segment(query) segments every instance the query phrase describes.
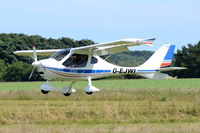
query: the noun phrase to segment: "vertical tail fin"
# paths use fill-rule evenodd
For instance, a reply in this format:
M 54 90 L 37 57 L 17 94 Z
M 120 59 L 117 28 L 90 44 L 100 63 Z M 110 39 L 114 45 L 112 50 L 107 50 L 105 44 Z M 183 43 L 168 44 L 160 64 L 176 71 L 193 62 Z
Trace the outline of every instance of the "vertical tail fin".
M 156 80 L 160 79 L 164 79 L 168 78 L 168 74 L 163 73 L 161 72 L 177 70 L 187 69 L 183 67 L 165 67 L 171 65 L 173 54 L 174 56 L 175 45 L 165 44 L 154 53 L 146 62 L 137 68 L 137 71 L 139 75 L 147 78 Z
M 173 54 L 174 56 L 175 45 L 166 44 L 164 45 L 155 52 L 145 63 L 140 66 L 139 67 L 139 68 L 152 69 L 156 69 L 170 65 L 171 65 Z

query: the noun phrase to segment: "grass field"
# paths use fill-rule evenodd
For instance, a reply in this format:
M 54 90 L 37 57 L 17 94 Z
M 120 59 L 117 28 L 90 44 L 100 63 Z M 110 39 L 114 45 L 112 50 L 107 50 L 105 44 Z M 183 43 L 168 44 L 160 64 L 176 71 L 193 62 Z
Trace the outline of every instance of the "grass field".
M 43 82 L 28 82 L 6 83 L 0 83 L 0 133 L 19 133 L 23 132 L 40 133 L 46 132 L 49 133 L 72 132 L 120 132 L 141 132 L 145 133 L 160 132 L 196 132 L 196 133 L 200 131 L 200 79 L 171 79 L 169 80 L 106 80 L 94 81 L 93 85 L 102 90 L 98 93 L 94 94 L 90 96 L 84 93 L 83 89 L 87 84 L 87 82 L 78 82 L 73 86 L 76 88 L 77 92 L 68 97 L 63 96 L 58 90 L 45 95 L 41 94 L 38 88 Z M 51 84 L 57 88 L 60 88 L 70 83 L 68 82 L 54 82 Z

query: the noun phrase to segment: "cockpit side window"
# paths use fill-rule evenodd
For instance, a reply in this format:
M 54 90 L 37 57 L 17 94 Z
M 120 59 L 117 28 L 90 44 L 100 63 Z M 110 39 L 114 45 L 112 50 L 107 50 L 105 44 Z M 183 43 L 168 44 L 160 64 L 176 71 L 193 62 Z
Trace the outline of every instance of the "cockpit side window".
M 94 57 L 92 57 L 91 60 L 90 64 L 91 63 L 92 64 L 96 64 L 98 61 L 98 59 Z
M 64 57 L 70 53 L 70 49 L 65 49 L 57 52 L 52 56 L 50 57 L 53 58 L 58 61 L 61 61 Z
M 64 66 L 69 67 L 85 67 L 87 63 L 88 59 L 88 55 L 76 54 L 74 54 L 68 58 L 63 64 Z

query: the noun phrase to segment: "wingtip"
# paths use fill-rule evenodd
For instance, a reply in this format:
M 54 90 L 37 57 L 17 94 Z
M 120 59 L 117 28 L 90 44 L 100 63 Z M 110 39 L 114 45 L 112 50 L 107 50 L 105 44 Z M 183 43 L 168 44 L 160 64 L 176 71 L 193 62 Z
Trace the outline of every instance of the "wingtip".
M 149 46 L 153 46 L 154 43 L 153 42 L 157 39 L 155 38 L 152 38 L 148 39 L 144 39 L 144 44 L 147 44 Z
M 152 38 L 148 39 L 143 40 L 145 41 L 152 42 L 156 40 L 156 38 Z
M 13 53 L 16 55 L 18 55 L 19 51 L 14 51 Z

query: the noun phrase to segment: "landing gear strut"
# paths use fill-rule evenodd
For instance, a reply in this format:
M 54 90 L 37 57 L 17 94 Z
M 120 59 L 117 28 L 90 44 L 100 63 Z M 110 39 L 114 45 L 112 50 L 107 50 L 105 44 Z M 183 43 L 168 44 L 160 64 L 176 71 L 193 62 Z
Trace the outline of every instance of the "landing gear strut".
M 93 86 L 92 85 L 91 77 L 88 77 L 88 84 L 84 89 L 85 93 L 89 95 L 93 94 L 94 92 L 98 92 L 99 90 L 99 89 Z

